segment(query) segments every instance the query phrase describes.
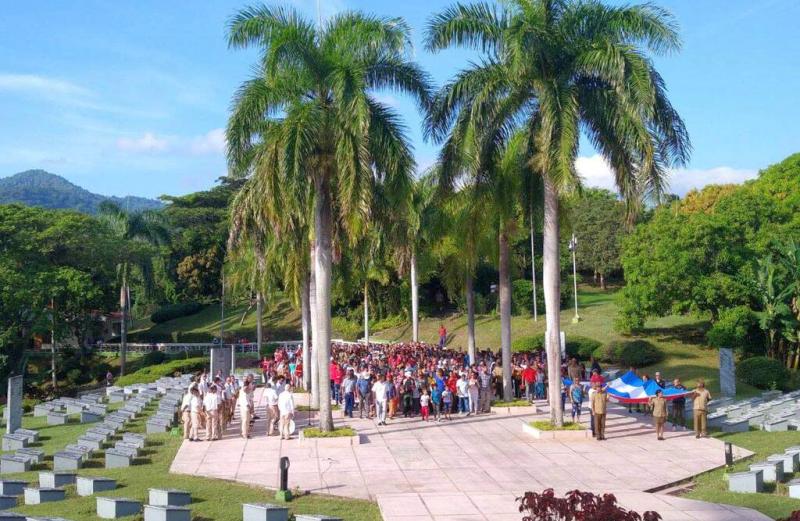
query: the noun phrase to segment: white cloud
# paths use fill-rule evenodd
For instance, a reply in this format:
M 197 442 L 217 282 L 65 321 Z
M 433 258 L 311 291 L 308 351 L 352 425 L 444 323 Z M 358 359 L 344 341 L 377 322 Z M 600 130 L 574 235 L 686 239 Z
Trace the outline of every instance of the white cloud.
M 390 107 L 395 108 L 399 107 L 400 103 L 398 99 L 394 96 L 390 94 L 384 94 L 376 93 L 372 96 L 377 102 Z
M 692 189 L 698 189 L 710 184 L 720 184 L 741 183 L 757 176 L 757 170 L 737 169 L 726 166 L 721 166 L 708 169 L 673 169 L 668 180 L 668 191 L 682 196 Z M 575 164 L 577 172 L 583 179 L 586 186 L 609 189 L 616 192 L 613 173 L 610 167 L 603 157 L 597 154 L 589 157 L 579 157 Z
M 10 91 L 35 92 L 50 97 L 54 97 L 77 96 L 81 97 L 91 95 L 90 91 L 80 86 L 68 81 L 56 78 L 27 74 L 4 74 L 0 73 L 0 90 Z
M 135 138 L 130 138 L 124 137 L 117 140 L 116 145 L 118 149 L 127 152 L 143 152 L 147 153 L 167 151 L 170 145 L 168 139 L 158 137 L 154 134 L 150 132 L 146 132 L 141 137 Z
M 189 147 L 189 152 L 195 155 L 220 154 L 224 153 L 226 148 L 225 130 L 222 128 L 216 128 L 201 136 L 196 137 L 190 140 Z

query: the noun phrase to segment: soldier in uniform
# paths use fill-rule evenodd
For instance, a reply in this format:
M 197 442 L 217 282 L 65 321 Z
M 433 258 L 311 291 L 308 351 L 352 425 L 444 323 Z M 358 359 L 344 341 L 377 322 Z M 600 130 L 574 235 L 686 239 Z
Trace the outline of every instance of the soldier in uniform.
M 652 415 L 654 420 L 657 437 L 657 439 L 663 441 L 664 439 L 664 427 L 667 415 L 667 401 L 663 396 L 663 391 L 660 389 L 656 391 L 656 395 L 649 400 L 649 405 L 652 411 Z
M 605 440 L 605 430 L 606 418 L 608 395 L 605 388 L 601 387 L 599 383 L 595 383 L 594 388 L 595 392 L 592 394 L 591 403 L 591 409 L 595 424 L 595 434 L 598 441 Z
M 696 438 L 707 437 L 707 427 L 708 403 L 711 399 L 711 394 L 705 387 L 704 380 L 698 380 L 697 387 L 692 393 L 693 399 L 693 422 Z

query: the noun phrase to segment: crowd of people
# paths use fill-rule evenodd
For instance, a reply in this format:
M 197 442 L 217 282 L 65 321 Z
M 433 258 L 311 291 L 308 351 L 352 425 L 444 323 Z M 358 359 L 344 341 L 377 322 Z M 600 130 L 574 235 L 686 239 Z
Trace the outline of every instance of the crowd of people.
M 331 401 L 343 408 L 345 417 L 374 418 L 380 426 L 399 416 L 437 422 L 452 420 L 453 415 L 469 416 L 490 413 L 492 400 L 503 396 L 503 371 L 499 354 L 487 350 L 478 352 L 474 361 L 464 352 L 419 342 L 389 344 L 333 343 L 329 365 Z M 257 383 L 249 375 L 241 384 L 233 377 L 224 378 L 201 373 L 190 387 L 182 406 L 185 439 L 199 440 L 199 429 L 204 429 L 206 441 L 217 439 L 230 421 L 237 406 L 242 420 L 242 436 L 250 437 L 250 424 L 256 419 L 252 396 Z M 269 435 L 277 434 L 288 439 L 295 410 L 291 389 L 303 386 L 302 347 L 281 347 L 260 362 Z M 560 388 L 562 409 L 575 422 L 580 422 L 584 401 L 588 403 L 592 433 L 597 440 L 604 441 L 608 396 L 600 364 L 592 358 L 589 367 L 572 358 L 562 364 Z M 548 382 L 546 352 L 536 351 L 511 354 L 512 394 L 516 400 L 532 401 L 547 398 Z M 685 397 L 668 401 L 658 392 L 647 403 L 629 407 L 627 411 L 653 415 L 657 438 L 663 439 L 664 426 L 668 419 L 676 426 L 684 426 Z M 705 416 L 710 395 L 701 383 L 693 393 L 697 436 L 706 435 Z M 675 387 L 685 390 L 678 379 L 669 384 L 656 372 L 655 380 L 662 388 Z M 641 377 L 647 382 L 648 374 Z

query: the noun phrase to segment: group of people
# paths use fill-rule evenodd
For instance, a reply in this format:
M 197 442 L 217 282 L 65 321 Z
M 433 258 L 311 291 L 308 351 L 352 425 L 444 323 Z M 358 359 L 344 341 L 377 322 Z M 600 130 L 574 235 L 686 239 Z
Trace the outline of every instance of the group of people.
M 499 354 L 480 350 L 473 361 L 466 353 L 445 348 L 443 341 L 436 346 L 417 341 L 391 344 L 333 343 L 329 365 L 331 401 L 343 407 L 345 417 L 374 418 L 380 426 L 401 415 L 405 418 L 416 417 L 425 422 L 451 420 L 453 415 L 468 416 L 489 413 L 493 399 L 503 395 L 503 372 Z M 199 429 L 205 429 L 205 440 L 217 439 L 233 417 L 234 408 L 238 407 L 242 422 L 242 436 L 249 437 L 251 424 L 257 418 L 253 405 L 253 394 L 256 384 L 250 376 L 240 386 L 235 378 L 211 377 L 203 372 L 190 387 L 182 405 L 185 439 L 199 440 Z M 295 409 L 291 389 L 302 384 L 302 347 L 286 345 L 259 362 L 265 388 L 264 394 L 269 436 L 277 432 L 283 438 L 289 438 Z M 580 422 L 584 404 L 588 401 L 592 434 L 599 442 L 605 439 L 608 393 L 599 363 L 592 358 L 589 368 L 572 358 L 562 364 L 560 388 L 562 409 L 570 414 L 573 422 Z M 512 391 L 515 397 L 531 401 L 547 398 L 548 384 L 546 352 L 538 351 L 512 354 Z M 668 402 L 660 390 L 647 403 L 636 405 L 636 411 L 653 416 L 658 440 L 664 439 L 664 426 L 668 420 L 682 427 L 685 423 L 684 412 L 686 396 Z M 707 406 L 710 395 L 701 381 L 696 390 L 687 394 L 693 398 L 695 431 L 698 437 L 706 435 Z M 677 379 L 668 384 L 657 372 L 654 380 L 663 388 L 687 389 Z
M 242 438 L 250 438 L 252 425 L 258 417 L 255 413 L 253 395 L 257 384 L 250 375 L 241 382 L 232 375 L 224 378 L 220 375 L 213 377 L 203 372 L 196 376 L 184 395 L 181 405 L 181 413 L 184 439 L 191 441 L 200 441 L 200 430 L 204 430 L 204 441 L 218 440 L 231 422 L 237 408 L 239 412 Z M 268 437 L 278 433 L 282 439 L 289 439 L 292 432 L 291 423 L 295 413 L 292 383 L 285 381 L 283 376 L 277 376 L 272 380 L 267 382 L 264 393 L 268 424 Z

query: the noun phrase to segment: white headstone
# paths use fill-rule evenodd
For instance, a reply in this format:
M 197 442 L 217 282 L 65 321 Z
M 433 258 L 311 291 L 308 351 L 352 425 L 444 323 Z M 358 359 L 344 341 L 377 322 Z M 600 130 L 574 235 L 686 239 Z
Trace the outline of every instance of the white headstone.
M 13 433 L 18 429 L 22 427 L 23 405 L 23 377 L 20 375 L 7 378 L 8 382 L 7 405 L 6 404 L 7 433 Z
M 734 397 L 736 393 L 735 363 L 733 350 L 728 348 L 720 348 L 719 353 L 720 388 L 722 396 Z

